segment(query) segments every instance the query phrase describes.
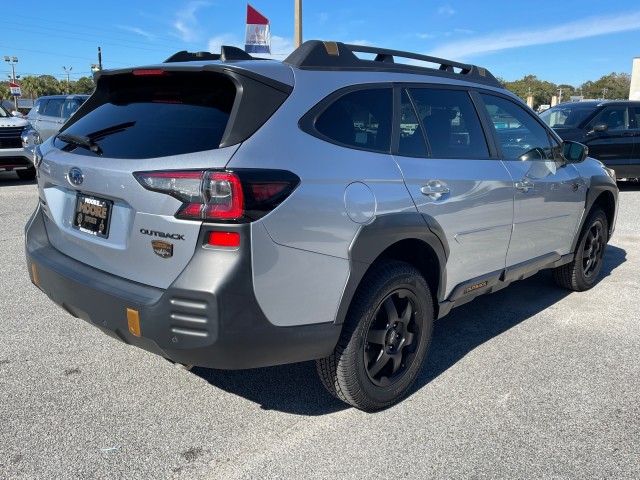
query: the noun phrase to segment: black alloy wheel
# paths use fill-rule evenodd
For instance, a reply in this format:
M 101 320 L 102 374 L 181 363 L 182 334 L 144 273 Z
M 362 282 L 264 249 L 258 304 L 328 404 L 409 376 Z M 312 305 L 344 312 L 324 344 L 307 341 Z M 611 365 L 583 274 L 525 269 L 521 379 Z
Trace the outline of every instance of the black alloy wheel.
M 351 303 L 340 338 L 333 353 L 328 357 L 317 360 L 316 367 L 322 383 L 332 395 L 357 408 L 367 411 L 379 410 L 396 402 L 405 395 L 420 373 L 431 341 L 434 318 L 433 300 L 428 285 L 419 271 L 411 265 L 401 261 L 382 259 L 373 265 L 362 281 Z
M 604 256 L 608 239 L 608 223 L 606 215 L 600 207 L 596 206 L 592 210 L 586 220 L 580 235 L 573 260 L 569 263 L 555 268 L 553 272 L 554 279 L 559 286 L 576 291 L 584 291 L 592 288 L 595 284 L 602 268 Z
M 372 383 L 379 386 L 389 386 L 397 382 L 404 374 L 416 357 L 418 335 L 423 327 L 423 319 L 419 311 L 419 304 L 413 292 L 405 288 L 400 288 L 387 296 L 379 305 L 366 335 L 366 344 L 364 350 L 364 358 L 367 374 Z

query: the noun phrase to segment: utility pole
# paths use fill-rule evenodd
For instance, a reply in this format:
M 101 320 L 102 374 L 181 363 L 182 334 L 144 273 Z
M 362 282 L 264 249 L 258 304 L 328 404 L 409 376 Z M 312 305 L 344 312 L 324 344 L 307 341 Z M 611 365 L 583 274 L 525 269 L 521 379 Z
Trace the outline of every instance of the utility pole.
M 556 90 L 559 92 L 559 96 L 558 101 L 559 104 L 562 103 L 562 94 L 563 90 L 564 89 L 560 88 Z
M 73 67 L 71 67 L 67 70 L 68 69 L 64 66 L 62 66 L 63 70 L 66 72 L 67 78 L 67 94 L 70 94 L 70 72 L 71 72 Z
M 607 92 L 607 88 L 603 88 L 602 93 L 602 100 L 605 100 L 605 97 Z
M 294 0 L 295 4 L 294 13 L 294 45 L 296 49 L 302 44 L 302 0 Z
M 11 78 L 13 83 L 15 84 L 16 80 L 15 69 L 15 64 L 18 63 L 18 58 L 14 56 L 13 57 L 5 56 L 4 57 L 4 61 L 8 62 L 11 66 L 12 73 Z M 15 109 L 17 112 L 18 108 L 18 97 L 14 95 L 14 103 Z

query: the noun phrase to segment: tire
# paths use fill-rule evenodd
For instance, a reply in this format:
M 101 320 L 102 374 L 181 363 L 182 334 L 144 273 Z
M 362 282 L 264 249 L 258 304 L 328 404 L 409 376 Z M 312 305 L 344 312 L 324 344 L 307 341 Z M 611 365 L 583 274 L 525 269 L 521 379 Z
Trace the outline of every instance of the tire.
M 582 229 L 577 247 L 572 262 L 553 269 L 554 279 L 559 286 L 576 291 L 586 291 L 595 285 L 601 269 L 605 250 L 608 239 L 608 222 L 606 216 L 600 207 L 594 207 L 590 213 Z
M 19 179 L 24 180 L 34 180 L 36 176 L 36 171 L 34 167 L 31 167 L 25 170 L 17 170 L 15 171 L 19 178 Z
M 366 411 L 376 411 L 397 402 L 414 383 L 423 366 L 432 336 L 434 313 L 432 297 L 425 280 L 417 269 L 404 262 L 385 260 L 376 265 L 364 278 L 353 299 L 346 318 L 340 338 L 332 355 L 316 361 L 317 370 L 324 386 L 332 395 L 357 408 Z

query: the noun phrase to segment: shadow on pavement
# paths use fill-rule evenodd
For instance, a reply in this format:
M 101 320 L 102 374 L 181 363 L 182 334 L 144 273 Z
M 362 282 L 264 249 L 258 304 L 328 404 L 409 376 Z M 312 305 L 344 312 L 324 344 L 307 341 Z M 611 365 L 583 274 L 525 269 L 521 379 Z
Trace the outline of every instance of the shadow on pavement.
M 19 179 L 16 173 L 12 171 L 11 172 L 7 171 L 0 171 L 0 187 L 5 186 L 11 186 L 28 185 L 33 184 L 31 185 L 36 185 L 36 180 L 23 180 Z
M 617 184 L 620 191 L 640 191 L 640 181 L 618 181 Z
M 505 289 L 492 294 L 481 296 L 468 304 L 455 309 L 451 313 L 435 324 L 433 342 L 424 367 L 409 395 L 414 393 L 454 365 L 468 353 L 477 347 L 551 306 L 572 292 L 556 287 L 550 271 L 543 271 L 528 279 L 514 283 Z M 230 371 L 196 368 L 191 371 L 215 386 L 233 394 L 241 396 L 260 405 L 262 409 L 302 415 L 321 415 L 333 413 L 349 407 L 326 392 L 317 375 L 314 361 L 295 364 L 250 370 Z M 600 280 L 604 279 L 626 260 L 626 251 L 608 244 Z

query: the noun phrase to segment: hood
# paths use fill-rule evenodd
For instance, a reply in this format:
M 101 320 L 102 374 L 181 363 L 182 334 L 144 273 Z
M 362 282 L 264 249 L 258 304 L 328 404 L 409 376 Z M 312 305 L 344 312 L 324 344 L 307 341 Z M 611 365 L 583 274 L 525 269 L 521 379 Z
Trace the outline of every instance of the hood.
M 17 117 L 0 117 L 0 128 L 11 127 L 23 127 L 29 125 L 29 123 L 27 120 Z

